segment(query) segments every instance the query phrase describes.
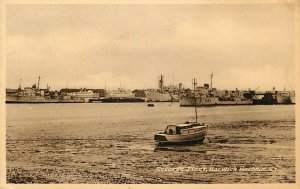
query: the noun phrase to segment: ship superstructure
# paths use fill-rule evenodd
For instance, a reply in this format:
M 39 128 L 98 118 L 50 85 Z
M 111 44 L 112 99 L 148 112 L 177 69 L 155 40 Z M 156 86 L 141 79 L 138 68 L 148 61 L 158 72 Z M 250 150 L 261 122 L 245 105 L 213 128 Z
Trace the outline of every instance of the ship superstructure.
M 179 90 L 176 86 L 172 85 L 166 86 L 164 84 L 164 77 L 165 76 L 161 75 L 158 84 L 158 89 L 150 89 L 145 91 L 145 95 L 146 101 L 151 102 L 169 102 L 178 101 L 179 99 Z

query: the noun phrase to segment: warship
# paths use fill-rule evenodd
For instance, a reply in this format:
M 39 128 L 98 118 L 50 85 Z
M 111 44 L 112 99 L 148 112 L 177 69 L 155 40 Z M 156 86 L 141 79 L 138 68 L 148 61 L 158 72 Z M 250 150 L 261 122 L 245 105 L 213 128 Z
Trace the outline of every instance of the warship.
M 290 95 L 290 102 L 293 104 L 297 103 L 296 102 L 295 97 L 295 91 L 292 91 Z
M 25 87 L 23 90 L 21 87 L 21 83 L 22 79 L 20 79 L 20 83 L 18 88 L 17 90 L 7 89 L 6 94 L 6 103 L 58 103 L 59 101 L 57 94 L 51 94 L 50 90 L 50 86 L 49 88 L 48 85 L 46 89 L 40 89 L 40 77 L 38 77 L 38 82 L 37 84 L 33 84 L 32 87 Z
M 122 88 L 118 88 L 117 90 L 105 91 L 105 93 L 104 97 L 90 99 L 88 102 L 93 103 L 123 103 L 140 102 L 145 102 L 145 98 L 136 97 L 134 93 L 129 90 L 126 90 Z
M 289 92 L 284 89 L 284 91 L 278 91 L 276 94 L 276 98 L 277 104 L 291 104 L 291 100 L 290 96 L 291 96 L 290 92 Z
M 179 98 L 180 107 L 181 106 L 194 106 L 194 101 L 196 101 L 196 106 L 206 106 L 227 105 L 251 105 L 253 102 L 249 95 L 250 91 L 241 91 L 237 89 L 235 90 L 230 91 L 226 90 L 217 90 L 216 88 L 212 88 L 212 83 L 213 73 L 209 76 L 211 76 L 211 83 L 210 87 L 209 84 L 204 84 L 204 86 L 197 87 L 195 95 L 195 98 L 193 93 L 182 94 Z
M 274 105 L 279 104 L 277 105 L 286 104 L 295 104 L 295 91 L 286 91 L 286 89 L 285 89 L 282 91 L 276 91 L 274 86 L 272 91 L 260 92 L 256 92 L 254 96 L 253 97 L 253 104 L 256 105 Z
M 164 78 L 162 74 L 160 77 L 160 78 L 158 86 L 159 86 L 159 89 L 154 89 L 146 90 L 145 93 L 145 98 L 147 102 L 172 102 L 177 101 L 179 100 L 178 89 L 173 86 L 168 86 L 170 87 L 164 86 Z

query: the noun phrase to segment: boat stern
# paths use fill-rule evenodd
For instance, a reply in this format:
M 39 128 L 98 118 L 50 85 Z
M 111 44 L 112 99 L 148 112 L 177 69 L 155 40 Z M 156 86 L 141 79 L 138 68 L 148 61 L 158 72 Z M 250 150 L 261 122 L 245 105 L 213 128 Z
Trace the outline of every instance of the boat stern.
M 166 136 L 164 135 L 166 134 L 157 134 L 155 135 L 154 136 L 154 140 L 157 142 L 166 142 L 167 140 Z

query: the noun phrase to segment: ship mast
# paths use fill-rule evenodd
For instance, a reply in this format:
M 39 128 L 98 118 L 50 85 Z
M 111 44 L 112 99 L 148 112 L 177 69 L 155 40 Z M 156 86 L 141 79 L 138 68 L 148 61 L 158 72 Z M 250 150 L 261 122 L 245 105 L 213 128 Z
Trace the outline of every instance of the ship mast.
M 39 75 L 38 80 L 37 89 L 39 90 L 40 81 L 40 77 Z
M 210 76 L 211 78 L 211 84 L 210 87 L 211 85 L 211 90 L 209 91 L 212 91 L 212 82 L 213 74 L 212 72 Z
M 161 91 L 162 93 L 163 91 L 163 81 L 164 83 L 163 79 L 163 75 L 161 75 L 160 78 L 159 83 L 159 87 Z
M 21 85 L 22 79 L 20 79 L 18 90 L 21 90 Z
M 197 82 L 195 78 L 193 80 L 194 92 L 194 96 L 193 94 L 194 100 L 195 112 L 196 124 L 197 122 L 197 111 L 196 98 L 196 94 L 195 93 Z
M 105 84 L 104 94 L 106 97 L 106 81 Z

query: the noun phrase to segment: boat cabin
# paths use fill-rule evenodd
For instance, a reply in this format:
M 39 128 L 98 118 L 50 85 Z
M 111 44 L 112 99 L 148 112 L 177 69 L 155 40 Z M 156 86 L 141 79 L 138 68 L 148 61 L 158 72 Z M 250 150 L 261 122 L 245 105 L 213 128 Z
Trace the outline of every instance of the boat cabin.
M 165 133 L 170 135 L 179 134 L 179 131 L 176 125 L 168 125 L 165 131 Z

